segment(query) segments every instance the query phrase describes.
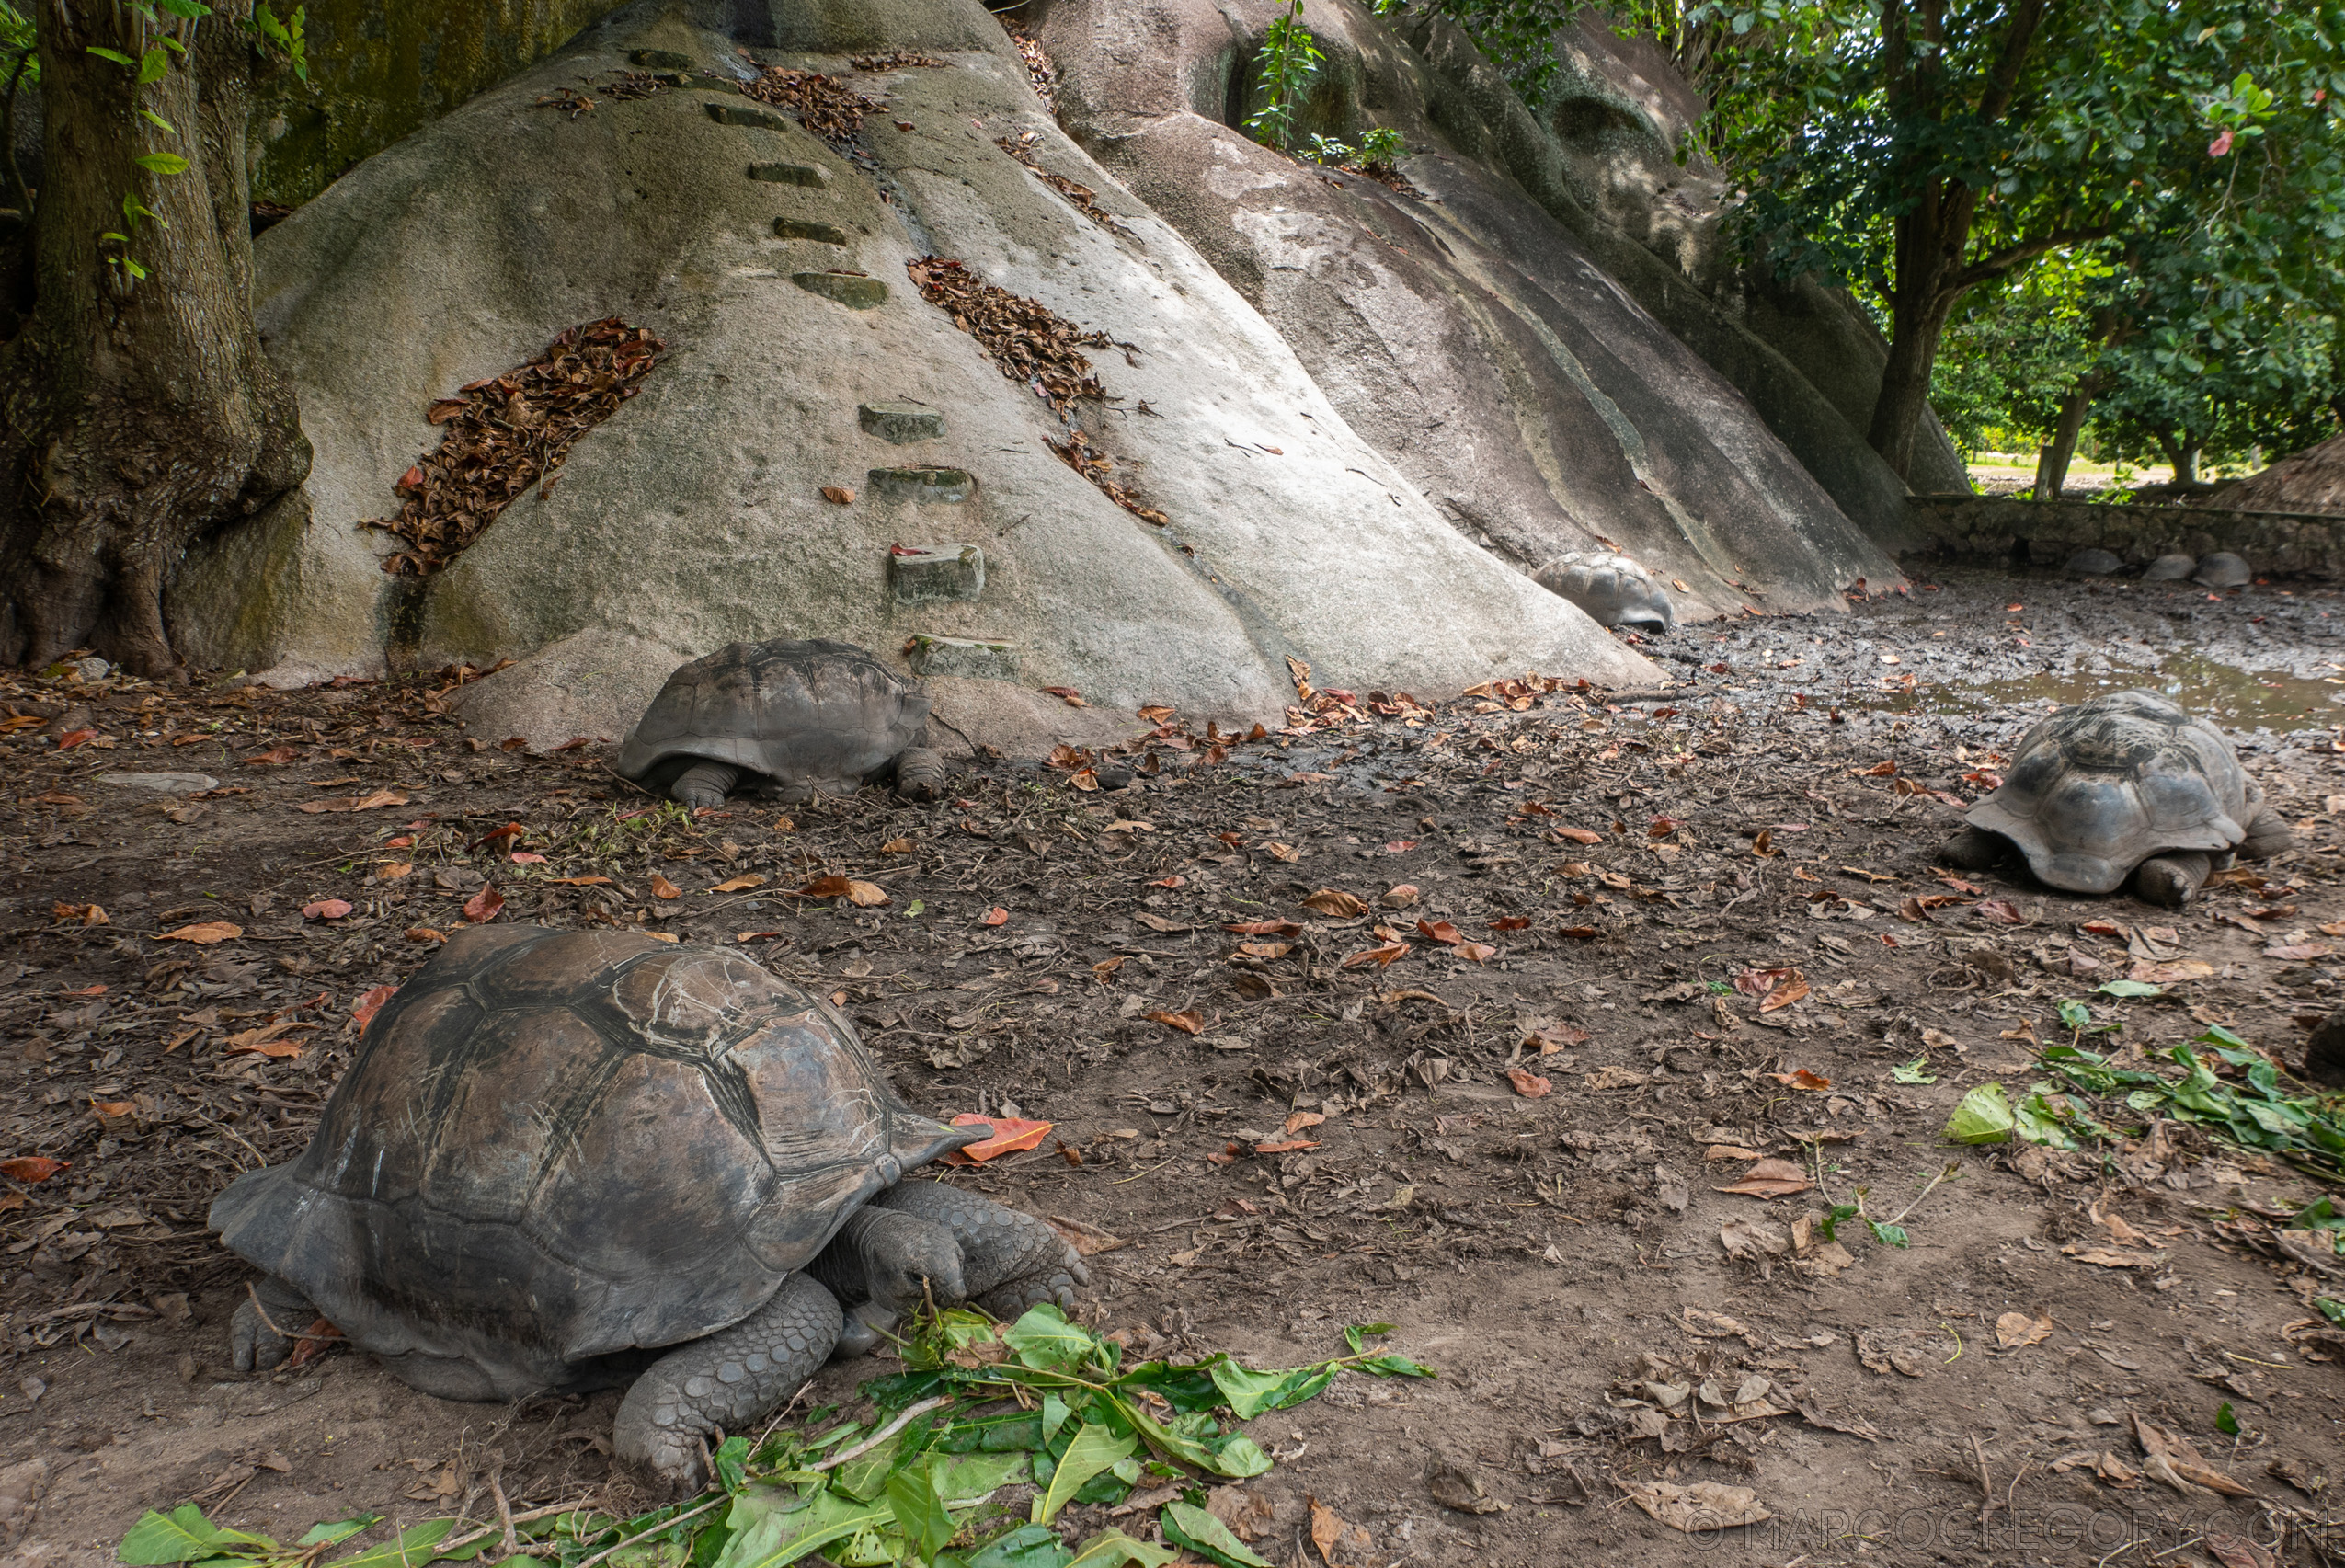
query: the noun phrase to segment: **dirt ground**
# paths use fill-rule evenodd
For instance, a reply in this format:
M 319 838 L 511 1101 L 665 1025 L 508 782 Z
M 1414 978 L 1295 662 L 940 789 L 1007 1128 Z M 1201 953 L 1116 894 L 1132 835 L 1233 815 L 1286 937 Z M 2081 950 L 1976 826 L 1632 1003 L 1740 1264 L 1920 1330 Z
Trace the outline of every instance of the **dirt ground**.
M 349 1054 L 361 997 L 410 975 L 494 885 L 499 921 L 617 922 L 731 946 L 844 1002 L 913 1104 L 1049 1119 L 1050 1142 L 952 1179 L 1124 1239 L 1092 1257 L 1091 1315 L 1150 1345 L 1287 1366 L 1340 1352 L 1343 1324 L 1381 1319 L 1436 1381 L 1353 1379 L 1253 1429 L 1279 1462 L 1236 1510 L 1270 1561 L 1305 1562 L 1308 1496 L 1357 1526 L 1338 1563 L 2039 1563 L 2328 1562 L 2345 1371 L 2305 1328 L 2328 1265 L 2290 1254 L 2269 1222 L 2316 1196 L 2319 1183 L 2172 1123 L 2096 1153 L 1948 1146 L 1940 1129 L 1965 1090 L 1993 1080 L 2023 1095 L 2066 997 L 2123 1024 L 2103 1046 L 2152 1053 L 2221 1023 L 2287 1062 L 2336 995 L 2325 930 L 2344 920 L 2345 596 L 2287 583 L 2230 592 L 1915 567 L 1914 589 L 1829 617 L 1698 625 L 1643 646 L 1673 678 L 1665 692 L 1470 696 L 1436 713 L 1366 692 L 1325 727 L 1218 750 L 1175 717 L 1149 745 L 1159 771 L 1113 793 L 1059 768 L 981 764 L 934 808 L 876 795 L 784 813 L 743 801 L 694 818 L 631 792 L 589 747 L 532 758 L 439 715 L 433 681 L 296 691 L 6 680 L 0 1047 L 10 1079 L 0 1155 L 71 1162 L 0 1197 L 0 1528 L 17 1564 L 101 1563 L 142 1509 L 200 1500 L 217 1520 L 292 1539 L 315 1520 L 378 1511 L 399 1522 L 598 1495 L 615 1396 L 494 1407 L 434 1402 L 346 1351 L 258 1379 L 229 1371 L 223 1333 L 246 1275 L 205 1233 L 209 1198 L 239 1171 L 297 1152 Z M 1931 853 L 2046 704 L 2133 682 L 2164 688 L 2234 727 L 2247 764 L 2299 830 L 2299 847 L 2179 912 L 2055 893 L 2010 876 L 1949 882 Z M 1647 1515 L 1628 1494 L 1655 1482 L 1749 1488 L 1767 1521 L 1688 1536 Z M 1911 1246 L 1802 1221 L 1858 1192 Z M 2092 990 L 2144 961 L 2209 969 L 2128 1002 Z M 2156 1479 L 2161 1430 L 2245 1494 Z M 1820 1185 L 1773 1199 L 1725 1191 L 1764 1157 Z M 885 889 L 884 907 L 779 895 L 842 873 Z M 167 770 L 212 778 L 163 793 L 102 776 Z M 867 1363 L 824 1373 L 817 1394 L 848 1398 Z

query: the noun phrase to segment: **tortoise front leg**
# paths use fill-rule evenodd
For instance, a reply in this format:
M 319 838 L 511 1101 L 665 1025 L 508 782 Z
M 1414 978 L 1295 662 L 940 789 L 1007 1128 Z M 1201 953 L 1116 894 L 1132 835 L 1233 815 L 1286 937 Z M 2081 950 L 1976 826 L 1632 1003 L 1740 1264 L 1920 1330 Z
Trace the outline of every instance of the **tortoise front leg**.
M 2237 850 L 2238 858 L 2249 861 L 2265 860 L 2292 847 L 2294 842 L 2293 829 L 2270 804 L 2262 806 L 2247 826 L 2246 838 Z
M 678 1346 L 640 1375 L 623 1401 L 614 1423 L 613 1444 L 618 1458 L 647 1469 L 676 1495 L 689 1495 L 707 1484 L 706 1438 L 719 1428 L 738 1432 L 761 1420 L 787 1401 L 825 1362 L 842 1327 L 840 1305 L 826 1288 L 806 1275 L 795 1275 L 758 1310 L 731 1326 Z
M 1040 1219 L 944 1184 L 908 1179 L 885 1191 L 874 1200 L 876 1205 L 934 1222 L 950 1231 L 960 1244 L 963 1283 L 969 1299 L 997 1318 L 1010 1320 L 1045 1300 L 1071 1309 L 1075 1285 L 1088 1283 L 1088 1270 L 1070 1246 Z
M 918 802 L 933 802 L 945 793 L 947 779 L 945 764 L 940 753 L 927 747 L 912 747 L 900 753 L 895 763 L 895 788 L 899 797 Z
M 710 761 L 703 761 L 692 766 L 675 779 L 669 791 L 672 799 L 691 808 L 720 807 L 737 784 L 741 770 L 732 765 Z
M 231 1363 L 238 1372 L 267 1372 L 282 1364 L 292 1353 L 300 1336 L 318 1316 L 314 1307 L 294 1288 L 270 1276 L 255 1281 L 231 1318 Z
M 2136 895 L 2146 901 L 2168 907 L 2179 907 L 2188 903 L 2198 892 L 2213 868 L 2212 856 L 2199 852 L 2174 852 L 2145 860 L 2135 870 L 2132 881 Z
M 2000 836 L 1966 824 L 1946 841 L 1939 853 L 1939 860 L 1959 869 L 1987 870 L 1996 865 L 2008 850 L 2008 842 Z

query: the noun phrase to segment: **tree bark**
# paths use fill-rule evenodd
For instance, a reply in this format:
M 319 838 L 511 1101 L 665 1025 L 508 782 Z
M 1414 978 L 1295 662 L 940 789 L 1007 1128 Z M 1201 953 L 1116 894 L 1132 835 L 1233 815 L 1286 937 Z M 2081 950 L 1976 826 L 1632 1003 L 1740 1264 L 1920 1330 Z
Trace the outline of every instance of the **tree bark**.
M 1869 442 L 1902 480 L 1910 478 L 1936 356 L 1945 325 L 1962 291 L 1947 286 L 1959 266 L 1971 227 L 1973 193 L 1950 182 L 1932 181 L 1914 208 L 1895 220 L 1895 280 L 1891 297 L 1892 329 L 1890 349 L 1869 431 Z
M 2032 496 L 2036 500 L 2057 500 L 2063 498 L 2065 480 L 2084 423 L 2095 395 L 2090 378 L 2079 381 L 2062 400 L 2051 442 L 2042 447 Z
M 269 365 L 254 324 L 245 132 L 254 52 L 243 29 L 251 0 L 226 0 L 184 32 L 189 53 L 149 88 L 134 88 L 132 73 L 87 51 L 120 47 L 110 6 L 37 0 L 42 75 L 45 180 L 35 211 L 36 303 L 30 322 L 0 352 L 0 656 L 39 664 L 86 645 L 140 673 L 162 673 L 177 666 L 163 616 L 163 594 L 189 544 L 223 523 L 252 514 L 305 477 L 310 459 L 290 386 Z M 132 160 L 158 151 L 186 157 L 190 166 L 175 176 L 147 173 Z M 132 192 L 154 215 L 135 224 L 125 222 L 123 196 Z M 109 258 L 125 252 L 147 271 L 143 280 Z M 143 107 L 177 128 L 174 138 L 139 117 Z M 101 237 L 128 231 L 128 246 Z

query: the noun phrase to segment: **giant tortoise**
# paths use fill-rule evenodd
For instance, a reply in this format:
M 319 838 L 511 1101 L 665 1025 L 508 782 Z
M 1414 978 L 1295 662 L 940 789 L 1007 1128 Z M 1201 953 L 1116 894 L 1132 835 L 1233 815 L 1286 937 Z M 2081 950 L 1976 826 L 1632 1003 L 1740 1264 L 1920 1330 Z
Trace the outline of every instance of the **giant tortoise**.
M 2016 845 L 2040 881 L 2076 892 L 2106 894 L 2130 882 L 2136 895 L 2155 903 L 2179 906 L 2194 896 L 2213 871 L 2234 857 L 2260 860 L 2289 847 L 2292 830 L 2246 774 L 2222 731 L 2155 692 L 2126 690 L 2059 710 L 2025 732 L 2001 784 L 1969 810 L 1968 822 L 1940 852 L 1954 865 L 1984 870 Z
M 1070 1306 L 1084 1265 L 1042 1220 L 907 1173 L 985 1134 L 921 1117 L 900 1102 L 841 1013 L 733 952 L 665 943 L 639 933 L 490 926 L 457 935 L 381 1009 L 299 1159 L 240 1176 L 213 1203 L 209 1222 L 263 1275 L 233 1318 L 232 1355 L 243 1371 L 279 1365 L 316 1313 L 418 1390 L 447 1399 L 488 1400 L 627 1385 L 613 1433 L 616 1452 L 681 1491 L 704 1482 L 706 1435 L 747 1428 L 784 1402 L 833 1352 L 865 1349 L 912 1304 L 972 1301 L 1005 1318 L 1047 1299 Z
M 852 793 L 864 783 L 892 778 L 900 795 L 932 801 L 944 790 L 944 765 L 928 740 L 929 700 L 916 681 L 890 670 L 855 645 L 821 639 L 734 643 L 674 670 L 622 746 L 615 771 L 646 788 L 692 807 L 715 806 L 744 784 L 783 803 Z

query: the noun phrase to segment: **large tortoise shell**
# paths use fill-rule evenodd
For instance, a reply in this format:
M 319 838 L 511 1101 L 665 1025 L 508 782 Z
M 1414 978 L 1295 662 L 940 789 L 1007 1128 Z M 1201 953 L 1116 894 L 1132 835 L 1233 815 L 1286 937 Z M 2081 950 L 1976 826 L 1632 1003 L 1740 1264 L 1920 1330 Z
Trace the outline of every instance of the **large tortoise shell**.
M 1971 825 L 2006 836 L 2021 849 L 2038 878 L 2053 887 L 2093 894 L 2115 891 L 2145 858 L 2173 850 L 2226 852 L 2240 844 L 2262 801 L 2221 731 L 2155 692 L 2128 690 L 2061 709 L 2036 724 L 2021 738 L 2003 784 L 1967 813 Z
M 1612 626 L 1633 623 L 1656 625 L 1665 632 L 1674 628 L 1675 610 L 1667 592 L 1649 571 L 1631 558 L 1613 552 L 1568 552 L 1547 564 L 1533 578 L 1538 583 L 1577 605 L 1600 625 Z
M 302 1157 L 242 1177 L 216 1200 L 211 1219 L 231 1249 L 296 1288 L 364 1349 L 541 1367 L 696 1338 L 753 1311 L 872 1195 L 973 1135 L 915 1115 L 899 1102 L 842 1015 L 734 952 L 664 943 L 641 934 L 483 927 L 456 937 L 377 1013 Z
M 752 644 L 736 643 L 674 670 L 622 747 L 615 770 L 650 791 L 660 792 L 695 761 L 709 761 L 737 765 L 784 785 L 858 781 L 875 773 L 924 736 L 930 702 L 916 681 L 882 665 L 866 651 L 851 644 L 823 640 L 776 640 Z

